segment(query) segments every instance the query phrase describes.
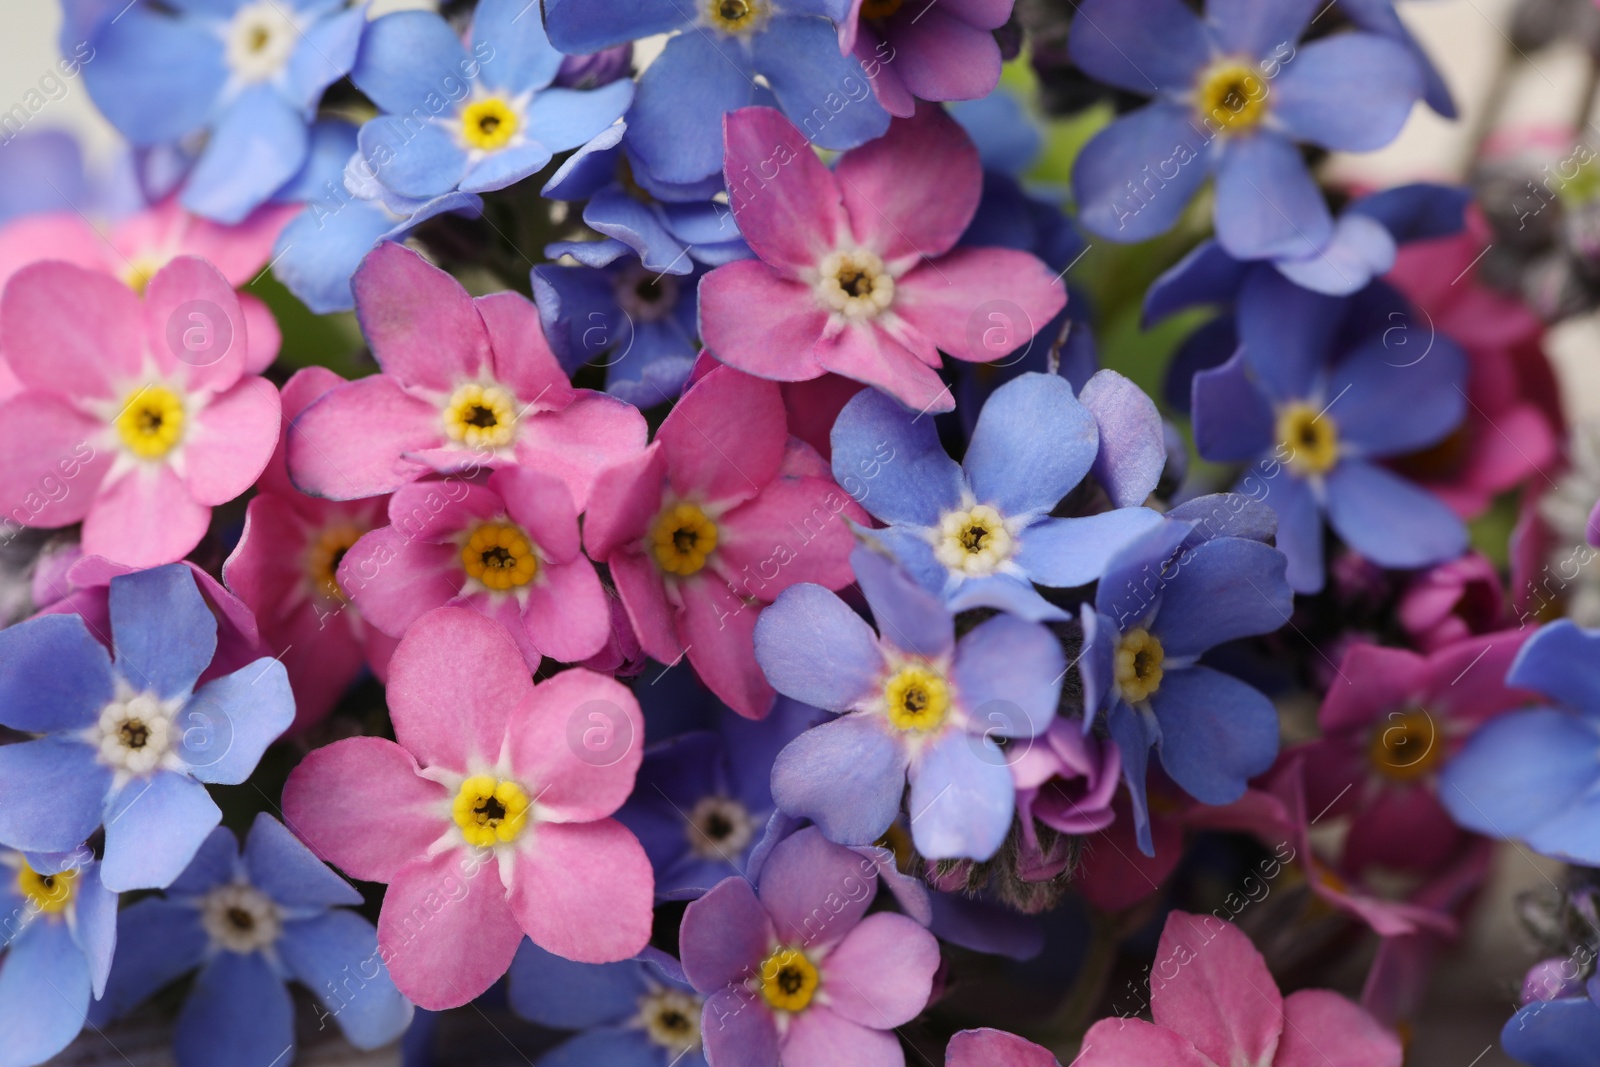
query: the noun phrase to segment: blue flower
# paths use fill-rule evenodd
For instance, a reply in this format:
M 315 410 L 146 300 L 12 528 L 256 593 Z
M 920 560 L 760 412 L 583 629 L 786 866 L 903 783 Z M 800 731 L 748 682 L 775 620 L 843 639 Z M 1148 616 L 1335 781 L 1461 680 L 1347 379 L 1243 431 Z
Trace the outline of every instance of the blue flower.
M 1171 230 L 1208 176 L 1216 177 L 1214 222 L 1219 242 L 1237 258 L 1309 254 L 1327 244 L 1334 226 L 1322 194 L 1303 163 L 1297 141 L 1343 151 L 1371 151 L 1388 144 L 1399 132 L 1423 89 L 1423 76 L 1411 48 L 1386 37 L 1360 32 L 1339 34 L 1304 45 L 1296 44 L 1320 5 L 1310 0 L 1209 0 L 1204 21 L 1179 0 L 1085 0 L 1078 7 L 1068 44 L 1072 59 L 1091 76 L 1122 89 L 1156 97 L 1152 104 L 1114 121 L 1086 145 L 1074 166 L 1073 183 L 1082 225 L 1108 239 L 1133 243 Z
M 1466 413 L 1466 359 L 1456 343 L 1437 335 L 1424 353 L 1389 347 L 1391 323 L 1380 317 L 1371 329 L 1362 303 L 1329 297 L 1300 288 L 1273 270 L 1256 270 L 1245 279 L 1236 309 L 1239 350 L 1222 366 L 1196 374 L 1192 385 L 1194 434 L 1199 454 L 1215 462 L 1251 464 L 1238 489 L 1269 504 L 1278 516 L 1278 545 L 1289 559 L 1289 583 L 1297 592 L 1318 592 L 1324 583 L 1322 514 L 1348 546 L 1383 568 L 1410 569 L 1454 559 L 1467 548 L 1467 533 L 1460 519 L 1437 498 L 1380 464 L 1382 460 L 1436 445 L 1458 426 Z
M 601 965 L 574 962 L 544 951 L 525 938 L 509 971 L 509 1001 L 516 1014 L 548 1028 L 582 1032 L 540 1056 L 539 1067 L 706 1067 L 701 1041 L 703 998 L 688 984 L 677 961 L 649 948 L 642 958 Z
M 1448 87 L 1428 56 L 1397 14 L 1393 0 L 1339 0 L 1340 8 L 1358 28 L 1387 37 L 1407 48 L 1416 60 L 1423 77 L 1424 93 L 1423 98 L 1430 108 L 1443 118 L 1452 119 L 1457 118 L 1457 111 Z
M 152 147 L 203 133 L 207 140 L 183 188 L 180 201 L 189 210 L 229 224 L 238 223 L 299 173 L 310 151 L 309 126 L 325 89 L 352 69 L 366 24 L 366 6 L 347 7 L 343 0 L 194 0 L 170 6 L 144 2 L 98 24 L 90 40 L 95 58 L 83 66 L 87 88 L 100 110 L 134 146 Z
M 627 117 L 630 147 L 658 182 L 693 183 L 717 174 L 723 166 L 723 115 L 753 105 L 778 106 L 811 142 L 827 149 L 849 150 L 886 133 L 890 117 L 874 97 L 870 72 L 853 56 L 842 56 L 832 19 L 842 19 L 849 5 L 841 0 L 636 0 L 622 7 L 583 0 L 545 0 L 546 22 L 553 42 L 565 52 L 588 53 L 629 40 L 681 30 L 640 76 L 637 98 Z
M 1052 510 L 1094 469 L 1101 450 L 1096 415 L 1078 400 L 1064 377 L 1028 372 L 997 389 L 983 407 L 961 466 L 945 455 L 931 418 L 909 412 L 884 394 L 868 389 L 858 394 L 842 409 L 831 434 L 834 479 L 888 529 L 874 532 L 924 588 L 938 596 L 951 612 L 982 606 L 1002 609 L 1035 621 L 1070 617 L 1035 591 L 1034 584 L 1065 589 L 1095 582 L 1114 553 L 1161 521 L 1158 512 L 1131 506 L 1085 517 L 1052 518 Z M 1148 442 L 1154 462 L 1134 503 L 1141 502 L 1153 488 L 1165 457 L 1154 407 L 1144 399 L 1155 424 Z
M 91 1001 L 104 993 L 117 939 L 117 896 L 102 885 L 98 866 L 86 848 L 66 853 L 25 855 L 0 849 L 0 951 L 0 1056 L 0 1067 L 30 1067 L 50 1059 L 69 1045 L 85 1024 Z
M 122 911 L 117 928 L 122 951 L 91 1017 L 100 1024 L 122 1016 L 165 985 L 199 967 L 199 973 L 179 1015 L 174 1040 L 175 1058 L 186 1067 L 231 1067 L 236 1064 L 286 1064 L 292 1062 L 295 1043 L 293 1003 L 285 983 L 297 980 L 319 1000 L 319 1024 L 332 1020 L 355 1047 L 372 1050 L 398 1038 L 410 1022 L 414 1007 L 396 990 L 379 951 L 374 925 L 346 907 L 362 903 L 362 895 L 325 865 L 277 820 L 264 813 L 257 815 L 242 854 L 232 831 L 219 827 L 210 834 L 190 865 L 162 896 L 146 898 Z
M 1586 1067 L 1594 1061 L 1594 1050 L 1600 1043 L 1600 1008 L 1590 994 L 1557 998 L 1547 1001 L 1537 1000 L 1523 1006 L 1505 1023 L 1500 1036 L 1504 1050 L 1519 1062 L 1534 1067 Z M 1591 989 L 1596 987 L 1595 979 L 1590 979 Z
M 195 682 L 212 660 L 218 626 L 186 565 L 174 564 L 112 578 L 109 596 L 110 635 L 96 635 L 80 615 L 46 615 L 0 631 L 0 724 L 36 737 L 0 748 L 0 843 L 32 852 L 63 852 L 77 847 L 104 823 L 106 844 L 99 877 L 114 891 L 164 887 L 184 870 L 222 815 L 203 783 L 238 784 L 248 779 L 264 749 L 293 722 L 294 704 L 283 665 L 266 657 L 194 689 Z M 116 656 L 109 654 L 98 636 L 111 641 Z
M 1146 799 L 1146 773 L 1150 748 L 1154 748 L 1167 774 L 1196 800 L 1216 806 L 1234 802 L 1244 793 L 1249 778 L 1269 769 L 1278 751 L 1278 715 L 1270 699 L 1242 681 L 1198 662 L 1203 653 L 1230 640 L 1277 631 L 1289 617 L 1293 594 L 1284 579 L 1286 558 L 1265 542 L 1273 536 L 1271 513 L 1244 497 L 1223 495 L 1198 498 L 1179 508 L 1112 560 L 1096 591 L 1094 605 L 1083 605 L 1084 647 L 1078 662 L 1084 688 L 1086 730 L 1101 709 L 1122 756 L 1124 777 L 1130 788 L 1140 848 L 1153 856 Z
M 810 582 L 792 586 L 759 616 L 754 633 L 756 658 L 774 689 L 792 699 L 841 714 L 803 733 L 782 750 L 773 765 L 771 787 L 777 806 L 788 815 L 813 819 L 830 841 L 850 846 L 871 845 L 894 824 L 908 780 L 912 838 L 920 854 L 931 859 L 989 859 L 1001 845 L 1012 823 L 1015 798 L 1010 766 L 995 738 L 1032 738 L 1043 732 L 1055 715 L 1067 662 L 1055 637 L 1041 625 L 1002 614 L 980 623 L 957 642 L 951 613 L 874 547 L 862 544 L 851 555 L 855 573 L 878 626 L 877 634 L 835 594 Z
M 474 14 L 469 45 L 465 45 L 444 19 L 428 11 L 401 11 L 373 21 L 351 78 L 385 113 L 363 125 L 359 137 L 360 151 L 377 179 L 395 193 L 412 200 L 428 200 L 456 190 L 474 194 L 505 188 L 545 167 L 555 153 L 582 146 L 618 119 L 632 101 L 633 83 L 625 78 L 590 91 L 551 87 L 564 57 L 550 45 L 535 9 L 524 0 L 483 0 Z
M 25 130 L 16 136 L 0 131 L 0 146 L 6 152 L 6 166 L 0 173 L 0 225 L 19 216 L 69 210 L 90 204 L 91 186 L 85 173 L 80 145 L 71 135 L 55 129 Z

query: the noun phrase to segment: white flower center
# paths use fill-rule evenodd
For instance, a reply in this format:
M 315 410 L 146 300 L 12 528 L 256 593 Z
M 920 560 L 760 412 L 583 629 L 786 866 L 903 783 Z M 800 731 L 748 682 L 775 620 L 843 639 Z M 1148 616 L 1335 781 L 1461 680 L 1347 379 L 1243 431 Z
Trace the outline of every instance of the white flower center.
M 738 801 L 727 797 L 709 796 L 702 798 L 690 812 L 687 833 L 691 849 L 699 858 L 729 860 L 739 855 L 754 837 L 756 825 L 748 810 Z
M 656 1044 L 680 1053 L 698 1046 L 701 1040 L 700 1022 L 703 1004 L 699 997 L 676 989 L 662 988 L 640 997 L 637 1023 L 645 1029 L 651 1041 Z
M 250 953 L 271 946 L 282 932 L 282 921 L 278 906 L 260 890 L 245 884 L 229 884 L 213 889 L 200 902 L 202 926 L 214 945 L 236 953 Z
M 1013 555 L 1015 543 L 999 512 L 991 506 L 978 504 L 968 509 L 949 512 L 942 517 L 934 548 L 936 558 L 947 568 L 972 576 L 987 576 L 994 573 Z
M 880 257 L 870 251 L 858 250 L 830 252 L 819 265 L 819 278 L 816 288 L 818 298 L 824 307 L 852 321 L 872 319 L 892 305 L 895 293 L 895 283 Z
M 104 706 L 97 724 L 91 731 L 102 763 L 134 776 L 146 774 L 156 769 L 171 750 L 174 739 L 175 703 L 166 703 L 154 694 L 146 692 L 121 697 Z
M 226 32 L 226 57 L 229 68 L 237 78 L 247 83 L 255 83 L 272 79 L 289 62 L 300 34 L 298 27 L 279 3 L 272 0 L 261 0 L 241 7 L 233 17 Z

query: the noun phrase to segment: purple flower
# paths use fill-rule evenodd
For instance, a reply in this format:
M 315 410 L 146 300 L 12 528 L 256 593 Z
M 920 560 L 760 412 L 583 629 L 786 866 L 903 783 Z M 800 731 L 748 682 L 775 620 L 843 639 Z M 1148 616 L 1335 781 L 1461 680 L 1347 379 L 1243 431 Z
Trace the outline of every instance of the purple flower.
M 851 0 L 847 15 L 838 23 L 841 49 L 856 56 L 865 65 L 881 59 L 883 64 L 872 84 L 878 100 L 891 115 L 907 118 L 914 113 L 917 99 L 932 101 L 972 100 L 987 96 L 999 83 L 1003 56 L 994 32 L 1009 21 L 1015 0 L 950 0 L 936 4 L 908 3 L 901 0 Z

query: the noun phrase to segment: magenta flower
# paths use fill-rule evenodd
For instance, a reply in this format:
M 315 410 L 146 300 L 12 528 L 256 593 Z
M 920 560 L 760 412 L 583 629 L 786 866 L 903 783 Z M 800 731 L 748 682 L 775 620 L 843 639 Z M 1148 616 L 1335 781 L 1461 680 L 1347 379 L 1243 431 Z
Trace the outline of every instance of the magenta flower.
M 1112 804 L 1121 776 L 1121 755 L 1114 741 L 1085 734 L 1077 719 L 1054 718 L 1044 733 L 1032 739 L 1014 759 L 1008 757 L 1016 791 L 1016 814 L 1021 833 L 1017 866 L 1025 881 L 1036 881 L 1054 877 L 1063 871 L 1072 858 L 1066 838 L 1058 839 L 1061 846 L 1046 852 L 1039 838 L 1038 823 L 1072 838 L 1096 833 L 1111 825 L 1115 819 Z
M 212 508 L 243 493 L 263 470 L 279 437 L 280 405 L 276 388 L 247 371 L 247 324 L 233 289 L 215 268 L 194 257 L 179 257 L 156 273 L 141 295 L 109 275 L 58 262 L 39 262 L 16 273 L 0 298 L 0 349 L 24 389 L 0 405 L 0 512 L 26 526 L 56 527 L 81 521 L 83 551 L 133 566 L 148 567 L 180 559 L 198 544 L 208 528 Z
M 1152 1023 L 1136 1018 L 1101 1018 L 1085 1035 L 1080 1067 L 1204 1067 L 1212 1064 L 1263 1067 L 1325 1067 L 1331 1064 L 1370 1067 L 1399 1067 L 1403 1058 L 1400 1040 L 1357 1005 L 1329 990 L 1302 990 L 1283 998 L 1261 955 L 1238 928 L 1215 918 L 1175 911 L 1168 916 L 1150 974 Z
M 940 351 L 960 360 L 986 363 L 1024 345 L 1066 305 L 1064 284 L 1037 256 L 1009 249 L 954 247 L 976 212 L 983 184 L 978 152 L 965 132 L 937 106 L 924 106 L 912 118 L 894 121 L 886 135 L 844 155 L 833 172 L 823 165 L 797 129 L 775 109 L 745 108 L 726 117 L 726 179 L 739 229 L 760 260 L 737 261 L 714 270 L 701 281 L 701 334 L 707 348 L 721 360 L 754 375 L 782 381 L 809 380 L 831 371 L 882 389 L 913 409 L 939 411 L 953 409 L 954 396 L 939 378 Z
M 829 468 L 814 449 L 789 436 L 780 387 L 726 367 L 717 367 L 693 385 L 663 422 L 653 443 L 641 454 L 601 473 L 584 527 L 585 546 L 593 560 L 606 563 L 645 653 L 669 665 L 684 655 L 715 694 L 742 716 L 762 718 L 775 696 L 754 658 L 753 631 L 759 612 L 789 586 L 808 581 L 836 590 L 854 581 L 848 558 L 855 541 L 844 516 L 867 522 L 865 513 L 833 482 Z
M 324 500 L 301 493 L 288 479 L 284 441 L 280 441 L 249 505 L 240 541 L 223 566 L 224 581 L 254 613 L 267 649 L 285 665 L 296 702 L 295 730 L 302 730 L 322 720 L 363 670 L 369 667 L 381 678 L 397 641 L 364 620 L 337 581 L 337 569 L 346 552 L 364 534 L 385 521 L 386 496 L 344 502 Z M 291 423 L 306 406 L 344 380 L 326 368 L 310 367 L 295 374 L 282 389 L 283 418 Z
M 1016 0 L 944 0 L 938 4 L 920 0 L 851 0 L 846 18 L 838 25 L 842 52 L 855 55 L 869 73 L 878 102 L 893 116 L 910 117 L 915 113 L 917 100 L 936 101 L 974 100 L 987 96 L 999 83 L 1003 56 L 993 33 L 1008 22 Z
M 583 669 L 566 670 L 535 687 L 518 650 L 500 625 L 468 609 L 440 608 L 415 622 L 390 662 L 388 698 L 397 743 L 374 737 L 347 738 L 312 752 L 290 776 L 283 793 L 284 820 L 316 853 L 354 878 L 389 883 L 378 922 L 379 951 L 401 993 L 429 1011 L 462 1005 L 486 990 L 507 970 L 524 935 L 549 952 L 585 963 L 625 960 L 646 947 L 652 923 L 653 878 L 647 856 L 633 835 L 610 816 L 630 794 L 641 756 L 642 718 L 632 693 L 613 680 Z M 612 750 L 585 745 L 584 733 L 607 728 Z
M 457 281 L 400 244 L 384 242 L 368 255 L 352 280 L 358 318 L 383 373 L 343 384 L 312 403 L 289 430 L 288 463 L 293 483 L 313 495 L 341 501 L 389 493 L 425 475 L 520 464 L 559 476 L 582 511 L 597 472 L 640 452 L 648 434 L 643 416 L 629 404 L 607 395 L 573 388 L 547 345 L 534 304 L 509 290 L 473 299 Z
M 980 1028 L 961 1031 L 953 1035 L 947 1047 L 945 1067 L 1060 1067 L 1057 1058 L 1045 1048 L 1009 1033 L 991 1028 Z
M 1474 635 L 1488 633 L 1508 626 L 1510 622 L 1498 567 L 1482 554 L 1473 551 L 1451 561 L 1414 574 L 1403 587 L 1396 608 L 1396 616 L 1401 628 L 1412 642 L 1425 652 L 1436 651 Z
M 368 621 L 391 636 L 400 637 L 422 614 L 441 605 L 468 606 L 503 624 L 525 657 L 530 671 L 537 671 L 542 654 L 566 663 L 578 663 L 600 652 L 612 634 L 606 596 L 592 563 L 581 552 L 577 514 L 568 491 L 557 477 L 526 468 L 509 467 L 493 472 L 482 486 L 457 479 L 417 482 L 397 490 L 388 502 L 389 524 L 366 534 L 351 548 L 338 569 L 338 582 Z
M 847 1063 L 868 1067 L 897 1067 L 905 1061 L 893 1029 L 913 1019 L 927 1004 L 940 957 L 937 939 L 910 917 L 890 912 L 865 914 L 876 893 L 879 875 L 874 860 L 827 841 L 815 827 L 808 827 L 779 842 L 761 867 L 757 889 L 744 877 L 728 877 L 686 908 L 679 937 L 684 974 L 705 999 L 700 1028 L 708 1062 L 760 1067 L 824 1067 Z

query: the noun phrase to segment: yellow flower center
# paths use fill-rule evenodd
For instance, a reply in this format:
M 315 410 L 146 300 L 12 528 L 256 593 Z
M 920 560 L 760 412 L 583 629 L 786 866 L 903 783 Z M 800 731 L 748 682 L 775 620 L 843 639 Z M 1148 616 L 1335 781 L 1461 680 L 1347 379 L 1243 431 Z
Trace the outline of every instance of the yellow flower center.
M 910 665 L 901 668 L 888 679 L 884 688 L 888 716 L 892 725 L 901 730 L 927 732 L 934 730 L 943 724 L 950 705 L 950 692 L 948 683 L 938 673 L 926 666 Z
M 1337 426 L 1329 416 L 1309 404 L 1297 402 L 1285 405 L 1279 412 L 1276 427 L 1278 437 L 1287 455 L 1286 465 L 1294 472 L 1303 476 L 1325 473 L 1337 464 L 1340 452 Z
M 502 386 L 468 383 L 457 388 L 446 405 L 443 414 L 446 434 L 452 440 L 474 448 L 498 449 L 509 445 L 514 438 L 517 420 L 515 398 Z
M 703 1005 L 699 998 L 681 990 L 663 988 L 641 997 L 639 1017 L 650 1040 L 660 1046 L 680 1052 L 698 1046 L 701 1040 L 700 1020 Z
M 802 1011 L 811 1003 L 820 983 L 820 977 L 817 968 L 805 954 L 795 949 L 779 948 L 762 961 L 760 975 L 762 995 L 773 1009 L 792 1013 Z
M 1158 638 L 1141 628 L 1134 628 L 1123 635 L 1115 655 L 1115 675 L 1120 696 L 1130 704 L 1137 704 L 1146 700 L 1159 689 L 1163 676 L 1164 651 Z
M 864 0 L 860 10 L 860 17 L 866 19 L 886 18 L 896 13 L 902 5 L 903 0 Z
M 878 255 L 865 250 L 828 253 L 819 266 L 819 278 L 816 289 L 821 304 L 827 309 L 853 321 L 860 321 L 874 318 L 892 304 L 895 296 L 895 282 Z
M 728 34 L 748 34 L 759 28 L 766 20 L 770 13 L 768 0 L 704 0 L 707 20 L 712 27 Z
M 164 385 L 150 384 L 131 393 L 114 423 L 125 447 L 142 459 L 157 460 L 164 458 L 182 440 L 186 416 L 183 401 L 177 393 Z
M 317 590 L 330 599 L 342 601 L 349 600 L 337 581 L 337 570 L 347 552 L 364 533 L 362 529 L 349 525 L 342 525 L 325 528 L 311 544 L 307 558 L 307 572 Z
M 701 570 L 718 542 L 718 528 L 697 505 L 685 502 L 667 506 L 656 520 L 650 539 L 655 560 L 662 571 L 683 577 L 691 576 Z
M 999 512 L 987 505 L 976 505 L 969 510 L 949 512 L 941 519 L 939 539 L 934 546 L 936 558 L 948 568 L 974 576 L 992 575 L 1012 555 L 1014 544 Z
M 1268 85 L 1253 66 L 1233 60 L 1225 60 L 1212 66 L 1202 73 L 1196 87 L 1195 104 L 1201 124 L 1220 133 L 1237 134 L 1249 132 L 1264 119 L 1267 109 Z
M 143 295 L 151 279 L 165 265 L 164 261 L 151 256 L 136 256 L 128 265 L 122 276 L 123 281 L 138 294 Z
M 538 573 L 539 563 L 530 538 L 519 526 L 508 522 L 482 523 L 473 528 L 461 550 L 461 561 L 467 575 L 493 591 L 503 591 L 528 585 Z
M 901 823 L 895 822 L 874 844 L 878 847 L 887 848 L 893 853 L 896 867 L 901 873 L 911 873 L 916 856 L 914 845 L 909 832 Z
M 452 805 L 452 815 L 468 844 L 478 847 L 490 847 L 496 844 L 514 841 L 526 827 L 530 803 L 526 793 L 516 782 L 484 775 L 468 777 L 463 783 Z
M 1369 748 L 1369 759 L 1375 771 L 1397 782 L 1408 782 L 1424 776 L 1438 764 L 1442 754 L 1433 720 L 1425 709 L 1414 708 L 1392 714 L 1374 732 Z
M 460 114 L 461 129 L 463 140 L 470 147 L 486 151 L 497 150 L 507 145 L 515 135 L 519 127 L 519 120 L 517 114 L 508 102 L 498 97 L 489 97 L 470 102 L 463 107 Z
M 76 870 L 67 870 L 52 874 L 40 874 L 24 862 L 17 876 L 17 889 L 32 910 L 44 914 L 57 914 L 65 910 L 73 899 L 77 874 Z

